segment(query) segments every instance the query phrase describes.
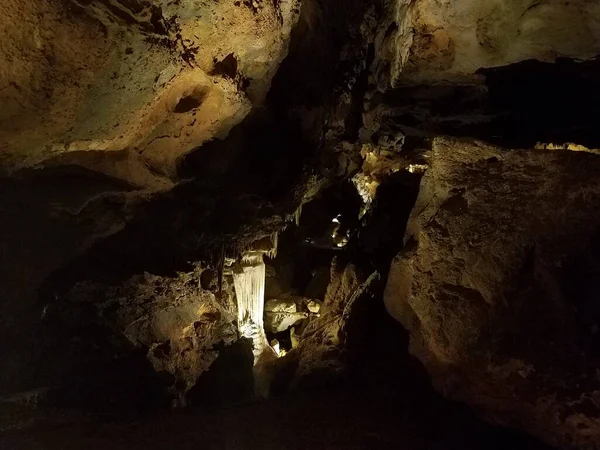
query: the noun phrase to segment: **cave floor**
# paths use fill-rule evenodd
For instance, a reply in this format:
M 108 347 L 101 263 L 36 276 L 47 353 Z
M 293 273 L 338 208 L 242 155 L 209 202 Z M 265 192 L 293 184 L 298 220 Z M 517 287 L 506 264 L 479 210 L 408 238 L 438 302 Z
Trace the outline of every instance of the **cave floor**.
M 314 450 L 391 449 L 414 450 L 547 450 L 551 448 L 523 434 L 491 426 L 481 421 L 465 406 L 447 401 L 434 391 L 423 367 L 414 359 L 398 349 L 408 344 L 402 327 L 390 317 L 381 306 L 366 310 L 360 315 L 363 328 L 357 335 L 362 337 L 351 344 L 348 375 L 320 388 L 306 389 L 272 398 L 267 401 L 225 406 L 197 406 L 181 409 L 148 411 L 141 413 L 114 409 L 92 412 L 17 408 L 0 402 L 0 446 L 0 450 L 121 450 L 129 449 L 260 450 Z
M 343 383 L 336 387 L 301 392 L 263 402 L 216 408 L 193 408 L 137 414 L 126 413 L 84 414 L 58 412 L 39 415 L 27 425 L 4 431 L 0 436 L 0 448 L 4 450 L 73 449 L 105 450 L 138 449 L 363 449 L 537 449 L 549 448 L 526 436 L 490 426 L 476 419 L 466 408 L 443 400 L 434 393 L 424 379 L 422 384 L 405 384 L 403 379 L 398 379 L 398 385 L 393 391 L 385 384 L 357 382 Z

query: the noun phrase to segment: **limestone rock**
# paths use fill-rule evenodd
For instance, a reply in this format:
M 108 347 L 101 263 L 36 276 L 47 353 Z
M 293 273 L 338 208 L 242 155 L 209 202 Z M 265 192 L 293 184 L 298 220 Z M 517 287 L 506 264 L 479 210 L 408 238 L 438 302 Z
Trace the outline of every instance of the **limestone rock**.
M 75 164 L 122 179 L 144 188 L 159 189 L 170 187 L 174 177 L 176 159 L 211 138 L 221 138 L 249 112 L 252 105 L 262 102 L 278 66 L 286 54 L 290 31 L 297 17 L 296 1 L 266 2 L 258 12 L 231 2 L 161 2 L 154 0 L 104 2 L 100 1 L 78 2 L 74 0 L 24 0 L 0 5 L 0 116 L 0 173 L 34 165 L 53 166 Z M 223 72 L 220 68 L 227 59 L 235 61 L 233 72 Z
M 600 51 L 599 43 L 597 39 L 600 9 L 596 3 L 583 0 L 564 2 L 557 0 L 467 0 L 459 3 L 442 0 L 397 0 L 390 2 L 389 19 L 396 24 L 383 29 L 380 39 L 380 55 L 391 63 L 391 83 L 403 83 L 409 80 L 451 80 L 473 74 L 480 68 L 506 65 L 530 59 L 553 61 L 558 57 L 570 57 L 580 59 L 594 58 Z
M 265 307 L 265 327 L 268 332 L 278 333 L 284 331 L 297 324 L 308 317 L 308 314 L 304 312 L 298 312 L 296 302 L 292 299 L 284 299 L 280 300 L 276 299 L 271 299 L 266 302 Z
M 439 138 L 434 141 L 430 167 L 422 181 L 421 190 L 407 228 L 405 249 L 393 261 L 385 293 L 385 303 L 390 313 L 404 324 L 411 336 L 411 350 L 426 366 L 438 390 L 452 398 L 466 402 L 492 421 L 522 427 L 553 445 L 565 448 L 594 449 L 600 445 L 600 385 L 597 335 L 600 313 L 595 300 L 600 292 L 596 274 L 600 264 L 600 217 L 597 213 L 600 207 L 600 157 L 592 153 L 557 150 L 505 150 L 478 142 Z
M 275 299 L 269 299 L 265 304 L 265 312 L 297 313 L 297 306 L 294 300 L 290 299 L 281 299 L 283 300 Z
M 346 343 L 346 324 L 353 313 L 357 301 L 378 277 L 377 271 L 370 275 L 365 275 L 352 264 L 345 264 L 335 257 L 332 263 L 330 281 L 321 310 L 321 315 L 310 322 L 303 332 L 298 343 L 294 357 L 298 359 L 293 385 L 325 383 L 339 375 L 344 368 L 344 354 Z M 292 342 L 298 338 L 292 332 Z
M 311 300 L 307 302 L 307 308 L 311 314 L 317 314 L 319 313 L 321 309 L 321 305 L 319 302 L 312 300 Z
M 48 311 L 48 321 L 56 326 L 61 327 L 77 341 L 65 356 L 71 366 L 101 362 L 104 357 L 88 350 L 100 345 L 104 346 L 103 353 L 124 359 L 137 349 L 143 349 L 155 373 L 168 375 L 165 387 L 172 394 L 181 398 L 194 385 L 201 374 L 208 370 L 219 354 L 217 347 L 231 344 L 238 339 L 234 322 L 235 312 L 229 309 L 226 301 L 218 301 L 213 293 L 202 289 L 199 282 L 199 271 L 189 273 L 182 273 L 174 277 L 166 277 L 147 274 L 136 276 L 117 285 L 107 285 L 91 281 L 79 282 L 54 305 Z M 83 310 L 87 311 L 88 326 L 103 329 L 103 333 L 94 337 L 77 331 L 77 321 L 84 317 Z M 78 361 L 72 355 L 78 351 L 91 353 Z

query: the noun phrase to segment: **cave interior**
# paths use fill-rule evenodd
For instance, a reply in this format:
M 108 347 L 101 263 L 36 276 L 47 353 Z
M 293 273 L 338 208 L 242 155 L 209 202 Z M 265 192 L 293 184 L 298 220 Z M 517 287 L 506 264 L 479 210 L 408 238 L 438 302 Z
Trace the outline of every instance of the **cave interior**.
M 498 449 L 600 450 L 600 43 L 600 3 L 585 0 L 1 0 L 0 17 L 0 448 L 9 450 L 64 449 Z

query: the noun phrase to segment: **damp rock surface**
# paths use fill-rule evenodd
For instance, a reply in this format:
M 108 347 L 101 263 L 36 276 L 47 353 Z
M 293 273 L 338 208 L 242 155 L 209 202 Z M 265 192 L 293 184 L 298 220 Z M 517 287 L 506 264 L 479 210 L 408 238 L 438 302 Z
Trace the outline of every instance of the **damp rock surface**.
M 408 224 L 404 249 L 392 263 L 385 293 L 386 309 L 410 331 L 412 353 L 424 363 L 437 389 L 452 398 L 466 402 L 497 423 L 516 424 L 554 445 L 566 448 L 593 449 L 600 444 L 597 398 L 599 393 L 596 324 L 600 317 L 591 299 L 598 293 L 594 267 L 598 265 L 597 243 L 600 223 L 595 212 L 600 205 L 599 158 L 593 153 L 557 150 L 505 150 L 479 142 L 440 138 L 434 141 L 430 167 L 423 179 L 418 199 Z
M 5 2 L 0 6 L 2 28 L 0 52 L 0 101 L 3 106 L 0 116 L 0 172 L 5 173 L 27 166 L 76 164 L 126 180 L 140 187 L 157 190 L 170 187 L 175 174 L 175 159 L 214 137 L 222 138 L 247 115 L 253 104 L 262 102 L 277 68 L 286 53 L 291 29 L 297 17 L 296 1 L 267 2 L 258 12 L 232 1 L 221 2 L 97 1 L 79 2 L 75 0 L 20 0 Z M 235 68 L 234 72 L 218 70 L 224 65 Z

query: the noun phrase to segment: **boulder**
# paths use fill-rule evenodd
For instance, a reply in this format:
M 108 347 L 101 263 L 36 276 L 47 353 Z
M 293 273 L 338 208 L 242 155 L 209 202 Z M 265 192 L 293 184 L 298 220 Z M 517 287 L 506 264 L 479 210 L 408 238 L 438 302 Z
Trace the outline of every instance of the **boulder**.
M 366 295 L 368 290 L 379 277 L 378 271 L 367 275 L 353 264 L 345 262 L 339 258 L 334 258 L 331 265 L 330 282 L 321 308 L 319 317 L 314 316 L 303 331 L 299 340 L 294 329 L 291 334 L 293 350 L 292 354 L 296 365 L 292 386 L 321 386 L 335 380 L 342 374 L 346 367 L 347 324 L 356 313 L 356 306 Z
M 448 397 L 466 402 L 492 422 L 521 427 L 551 444 L 565 448 L 594 449 L 600 446 L 600 390 L 598 350 L 598 328 L 600 313 L 596 300 L 600 292 L 600 233 L 600 157 L 590 152 L 555 150 L 507 150 L 477 142 L 437 137 L 433 143 L 430 167 L 422 181 L 419 197 L 409 220 L 404 250 L 393 260 L 385 292 L 386 308 L 410 331 L 410 349 L 426 367 L 437 389 Z
M 266 331 L 276 333 L 285 331 L 308 317 L 307 313 L 297 311 L 297 305 L 293 299 L 271 299 L 266 302 L 265 307 L 265 327 Z
M 54 359 L 56 369 L 48 381 L 60 386 L 69 384 L 80 389 L 77 385 L 87 383 L 86 379 L 74 381 L 75 375 L 94 366 L 93 377 L 96 390 L 110 392 L 123 380 L 116 381 L 108 376 L 115 361 L 130 362 L 137 355 L 135 363 L 144 376 L 153 377 L 157 374 L 166 393 L 180 401 L 187 391 L 194 386 L 199 376 L 208 370 L 219 355 L 219 350 L 237 341 L 235 314 L 228 299 L 232 294 L 230 285 L 226 284 L 222 295 L 218 299 L 212 292 L 201 289 L 199 281 L 203 270 L 198 264 L 193 272 L 180 273 L 175 276 L 160 276 L 147 273 L 134 276 L 120 283 L 111 285 L 96 281 L 80 281 L 48 307 L 44 321 L 51 332 L 51 341 L 43 346 L 48 350 L 47 359 Z M 61 345 L 60 355 L 56 355 L 57 345 Z M 121 369 L 113 368 L 111 372 L 120 373 Z M 122 379 L 127 380 L 128 376 L 125 372 Z

